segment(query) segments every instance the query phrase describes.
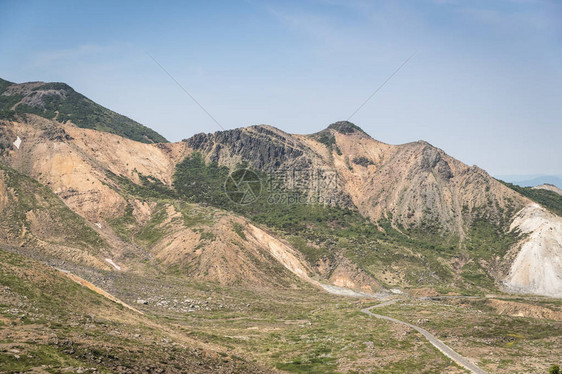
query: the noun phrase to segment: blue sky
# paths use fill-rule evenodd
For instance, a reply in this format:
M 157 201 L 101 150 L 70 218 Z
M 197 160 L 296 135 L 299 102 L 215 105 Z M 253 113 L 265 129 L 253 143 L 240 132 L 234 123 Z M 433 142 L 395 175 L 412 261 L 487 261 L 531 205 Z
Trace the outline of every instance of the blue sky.
M 395 144 L 424 139 L 470 165 L 476 164 L 495 175 L 522 174 L 562 174 L 562 4 L 547 0 L 455 0 L 367 1 L 357 0 L 261 1 L 117 2 L 109 1 L 0 1 L 0 77 L 17 82 L 40 80 L 66 82 L 93 100 L 157 130 L 174 142 L 198 133 L 222 130 L 148 57 L 152 54 L 226 129 L 265 123 L 293 133 L 313 133 L 338 120 L 346 119 L 410 54 L 415 57 L 351 120 L 377 139 Z

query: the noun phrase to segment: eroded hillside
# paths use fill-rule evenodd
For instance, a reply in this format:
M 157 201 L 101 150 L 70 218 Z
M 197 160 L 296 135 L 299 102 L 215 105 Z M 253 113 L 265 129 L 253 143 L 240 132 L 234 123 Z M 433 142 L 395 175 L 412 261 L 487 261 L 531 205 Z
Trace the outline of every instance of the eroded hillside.
M 268 245 L 245 238 L 251 227 L 273 231 L 271 237 L 285 242 L 289 250 L 299 254 L 300 267 L 307 277 L 369 293 L 391 288 L 436 287 L 447 290 L 468 289 L 479 292 L 503 287 L 519 250 L 520 230 L 509 230 L 516 213 L 530 204 L 530 200 L 492 178 L 480 168 L 467 166 L 427 143 L 419 142 L 396 146 L 378 142 L 349 122 L 339 122 L 318 133 L 310 135 L 291 135 L 269 126 L 256 126 L 208 134 L 199 134 L 180 143 L 148 144 L 27 114 L 10 121 L 2 121 L 3 139 L 23 139 L 19 148 L 5 140 L 2 147 L 3 162 L 49 187 L 70 208 L 88 221 L 112 250 L 100 260 L 106 265 L 112 262 L 122 269 L 141 269 L 138 259 L 146 259 L 159 270 L 174 269 L 198 278 L 228 284 L 239 282 L 256 285 L 292 285 L 295 271 L 272 253 Z M 333 172 L 337 176 L 330 190 L 288 190 L 305 196 L 320 195 L 328 204 L 311 206 L 271 203 L 265 182 L 272 171 L 310 172 L 308 178 L 317 170 Z M 224 184 L 229 172 L 244 165 L 256 170 L 264 182 L 263 192 L 256 202 L 247 206 L 236 205 L 224 194 Z M 545 290 L 528 284 L 517 291 L 545 294 Z M 551 256 L 543 259 L 549 264 L 556 259 Z

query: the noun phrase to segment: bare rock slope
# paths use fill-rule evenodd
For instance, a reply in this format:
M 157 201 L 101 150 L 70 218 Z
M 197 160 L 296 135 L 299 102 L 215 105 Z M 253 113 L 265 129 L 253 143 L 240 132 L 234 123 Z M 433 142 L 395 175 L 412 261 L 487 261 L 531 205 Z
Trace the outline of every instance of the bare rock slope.
M 527 206 L 518 213 L 511 226 L 512 230 L 518 229 L 527 236 L 517 247 L 517 254 L 511 266 L 509 273 L 504 282 L 508 290 L 516 292 L 550 296 L 562 298 L 562 217 L 558 217 L 536 204 L 532 204 Z
M 191 150 L 203 153 L 208 160 L 231 167 L 242 161 L 248 161 L 252 167 L 265 172 L 272 169 L 306 170 L 311 169 L 331 169 L 337 171 L 339 187 L 337 194 L 340 205 L 357 209 L 363 215 L 375 221 L 389 217 L 402 226 L 408 227 L 435 226 L 440 232 L 464 237 L 467 226 L 478 211 L 484 209 L 489 220 L 499 219 L 508 210 L 519 210 L 530 201 L 497 181 L 480 168 L 468 166 L 446 154 L 441 150 L 423 141 L 399 145 L 391 145 L 380 142 L 372 138 L 356 126 L 347 122 L 337 122 L 321 132 L 310 135 L 292 135 L 266 125 L 218 132 L 213 134 L 199 134 L 185 141 Z

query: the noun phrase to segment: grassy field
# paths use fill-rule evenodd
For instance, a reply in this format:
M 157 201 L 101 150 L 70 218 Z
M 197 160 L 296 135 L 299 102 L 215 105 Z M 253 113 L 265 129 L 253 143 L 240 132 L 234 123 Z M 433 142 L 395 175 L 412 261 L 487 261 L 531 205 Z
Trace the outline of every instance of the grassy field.
M 418 325 L 426 329 L 464 356 L 477 358 L 478 365 L 490 373 L 547 373 L 550 366 L 559 362 L 562 355 L 562 310 L 560 301 L 546 298 L 505 296 L 493 298 L 449 298 L 429 300 L 412 299 L 377 309 L 377 313 L 389 316 Z M 515 310 L 509 315 L 494 308 L 495 299 L 518 304 L 519 310 Z M 539 311 L 544 313 L 545 308 L 554 312 L 556 319 L 516 316 Z
M 418 333 L 406 327 L 364 315 L 360 310 L 378 302 L 372 299 L 337 297 L 302 283 L 299 290 L 285 289 L 227 287 L 205 282 L 194 281 L 180 273 L 176 275 L 107 272 L 84 269 L 81 275 L 144 313 L 137 314 L 73 282 L 57 271 L 21 256 L 0 250 L 0 372 L 18 372 L 46 365 L 52 373 L 67 368 L 87 368 L 101 372 L 113 372 L 120 366 L 124 372 L 142 372 L 164 368 L 180 372 L 183 367 L 197 367 L 202 372 L 229 370 L 243 372 L 275 370 L 297 373 L 405 373 L 465 373 L 433 347 Z M 487 298 L 471 298 L 421 299 L 409 298 L 376 311 L 424 327 L 465 357 L 471 358 L 491 373 L 543 373 L 562 355 L 562 324 L 558 319 L 519 317 L 499 314 Z M 562 311 L 562 302 L 548 299 L 500 295 L 492 299 L 526 305 L 539 310 Z
M 17 373 L 30 371 L 56 373 L 66 372 L 129 373 L 191 372 L 202 373 L 244 372 L 255 373 L 267 371 L 267 369 L 231 356 L 219 347 L 211 347 L 193 339 L 187 334 L 179 334 L 166 319 L 134 312 L 69 279 L 61 272 L 19 255 L 0 250 L 0 373 Z
M 130 275 L 122 275 L 113 281 L 111 288 L 133 304 L 137 297 L 148 303 L 136 306 L 160 320 L 164 320 L 186 335 L 204 343 L 222 346 L 231 354 L 287 372 L 306 373 L 354 372 L 401 373 L 407 368 L 415 372 L 464 372 L 443 356 L 419 334 L 388 322 L 370 318 L 359 310 L 373 300 L 364 300 L 334 296 L 307 285 L 302 285 L 302 290 L 247 289 L 232 287 L 224 287 L 202 282 L 187 282 L 181 278 L 164 276 L 151 280 L 142 277 L 143 288 L 134 287 L 142 280 Z

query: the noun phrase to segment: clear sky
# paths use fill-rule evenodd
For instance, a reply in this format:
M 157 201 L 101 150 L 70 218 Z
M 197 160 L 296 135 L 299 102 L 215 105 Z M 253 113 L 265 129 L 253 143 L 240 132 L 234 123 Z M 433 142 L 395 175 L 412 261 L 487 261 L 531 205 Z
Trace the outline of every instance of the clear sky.
M 410 54 L 415 57 L 351 120 L 377 139 L 395 144 L 424 139 L 470 165 L 476 164 L 495 175 L 518 174 L 562 174 L 562 1 L 555 0 L 459 0 L 365 1 L 357 0 L 132 2 L 102 1 L 21 1 L 0 0 L 0 77 L 12 81 L 63 81 L 97 102 L 157 130 L 171 141 L 178 141 L 195 133 L 222 130 L 148 56 L 153 55 L 226 129 L 256 124 L 269 124 L 293 133 L 313 133 L 349 116 Z

